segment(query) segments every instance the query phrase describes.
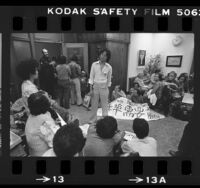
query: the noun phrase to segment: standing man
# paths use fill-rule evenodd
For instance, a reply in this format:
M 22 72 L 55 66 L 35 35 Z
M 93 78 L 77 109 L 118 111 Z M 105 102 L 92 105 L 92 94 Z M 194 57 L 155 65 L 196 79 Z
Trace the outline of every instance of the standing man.
M 97 119 L 97 111 L 98 109 L 99 101 L 100 99 L 102 110 L 102 116 L 107 116 L 108 114 L 108 104 L 109 88 L 111 85 L 112 69 L 111 65 L 106 62 L 109 62 L 111 55 L 110 51 L 107 49 L 102 49 L 99 53 L 99 60 L 93 63 L 91 67 L 89 82 L 90 86 L 90 94 L 92 98 L 92 106 L 91 110 L 92 114 L 90 118 L 90 123 L 94 123 Z
M 55 98 L 55 89 L 56 79 L 55 75 L 56 71 L 53 65 L 52 63 L 51 65 L 51 59 L 50 61 L 48 50 L 46 49 L 42 49 L 42 53 L 43 55 L 41 59 L 40 58 L 39 73 L 39 80 L 40 88 L 45 91 L 53 97 L 51 98 Z
M 69 68 L 70 66 L 71 74 L 72 83 L 71 90 L 71 104 L 75 104 L 75 103 L 79 106 L 83 105 L 82 104 L 81 90 L 80 79 L 81 73 L 81 69 L 80 65 L 77 64 L 78 60 L 77 56 L 75 55 L 73 55 L 70 59 Z

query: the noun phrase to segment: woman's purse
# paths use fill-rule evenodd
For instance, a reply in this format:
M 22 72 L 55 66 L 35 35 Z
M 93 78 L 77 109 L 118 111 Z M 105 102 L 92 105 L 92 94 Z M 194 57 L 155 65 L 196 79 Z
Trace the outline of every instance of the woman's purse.
M 90 103 L 91 99 L 91 96 L 87 95 L 86 94 L 83 100 L 83 106 L 87 108 L 89 108 Z

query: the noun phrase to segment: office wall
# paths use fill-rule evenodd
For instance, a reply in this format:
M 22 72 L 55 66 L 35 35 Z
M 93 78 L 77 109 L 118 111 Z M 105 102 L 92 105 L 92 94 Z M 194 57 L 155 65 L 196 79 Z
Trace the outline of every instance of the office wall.
M 129 44 L 128 66 L 128 72 L 127 79 L 130 77 L 136 76 L 138 73 L 143 71 L 143 68 L 138 68 L 137 64 L 138 62 L 138 51 L 141 50 L 146 50 L 146 64 L 148 61 L 148 59 L 150 55 L 154 55 L 159 54 L 161 55 L 161 65 L 162 69 L 165 74 L 173 70 L 174 71 L 179 75 L 180 73 L 185 72 L 189 73 L 193 61 L 194 45 L 194 35 L 192 34 L 178 34 L 182 36 L 183 40 L 182 44 L 178 46 L 173 46 L 172 41 L 176 36 L 177 34 L 173 33 L 138 33 L 134 34 L 131 34 L 130 45 Z M 183 56 L 182 60 L 182 64 L 181 67 L 166 67 L 166 60 L 167 56 L 173 56 L 175 55 L 181 55 Z

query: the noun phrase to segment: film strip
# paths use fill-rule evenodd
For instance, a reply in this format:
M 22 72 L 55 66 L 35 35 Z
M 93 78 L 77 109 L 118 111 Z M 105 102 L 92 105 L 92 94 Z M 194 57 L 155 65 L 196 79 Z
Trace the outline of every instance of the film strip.
M 200 23 L 200 7 L 167 7 L 123 6 L 115 7 L 101 6 L 97 7 L 89 6 L 56 6 L 30 7 L 0 7 L 2 26 L 0 26 L 2 37 L 2 116 L 0 174 L 0 184 L 71 184 L 129 185 L 199 185 L 199 172 L 200 166 L 198 158 L 199 151 L 198 136 L 199 108 L 198 104 L 199 88 L 199 75 Z M 184 110 L 191 115 L 183 119 L 184 113 L 179 116 L 167 115 L 162 119 L 162 115 L 152 116 L 151 122 L 145 114 L 143 118 L 148 122 L 150 136 L 156 138 L 159 151 L 155 158 L 150 156 L 143 157 L 140 150 L 143 146 L 138 149 L 139 156 L 108 156 L 103 157 L 97 155 L 92 157 L 83 153 L 78 157 L 55 157 L 54 155 L 47 157 L 40 155 L 36 157 L 27 154 L 26 150 L 28 145 L 26 131 L 20 134 L 16 130 L 15 135 L 22 140 L 11 148 L 11 132 L 13 128 L 11 124 L 11 107 L 20 95 L 16 85 L 21 82 L 15 72 L 16 64 L 28 58 L 33 58 L 39 61 L 42 49 L 46 49 L 55 56 L 62 55 L 69 57 L 73 50 L 77 51 L 81 67 L 89 74 L 91 70 L 92 63 L 99 58 L 97 54 L 105 47 L 110 50 L 113 73 L 111 90 L 114 90 L 114 86 L 119 84 L 127 93 L 130 88 L 130 78 L 142 72 L 146 65 L 140 65 L 138 61 L 138 51 L 145 51 L 146 61 L 155 60 L 157 54 L 161 55 L 162 64 L 165 74 L 173 70 L 180 75 L 183 72 L 194 73 L 193 91 L 188 93 L 194 96 L 193 102 L 186 103 Z M 114 118 L 117 119 L 118 128 L 133 133 L 132 126 L 134 119 L 121 117 L 120 111 Z M 72 105 L 71 108 L 81 123 L 82 114 L 87 117 L 91 112 L 82 107 Z M 169 156 L 168 151 L 171 147 L 178 151 Z M 155 128 L 154 124 L 158 127 L 165 124 L 171 128 Z M 124 123 L 129 129 L 118 126 Z M 124 121 L 129 121 L 128 126 Z M 174 104 L 184 104 L 179 102 Z M 144 146 L 148 149 L 148 144 Z M 87 131 L 86 142 L 88 138 Z M 149 152 L 152 153 L 152 147 Z

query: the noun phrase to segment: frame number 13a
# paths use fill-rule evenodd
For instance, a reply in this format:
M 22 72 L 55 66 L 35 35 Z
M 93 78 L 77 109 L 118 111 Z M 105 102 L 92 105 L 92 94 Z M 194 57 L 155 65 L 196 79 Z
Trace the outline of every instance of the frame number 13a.
M 146 177 L 146 183 L 151 184 L 159 184 L 163 183 L 166 184 L 166 181 L 164 177 L 159 177 L 161 178 L 154 176 L 150 177 Z

